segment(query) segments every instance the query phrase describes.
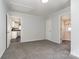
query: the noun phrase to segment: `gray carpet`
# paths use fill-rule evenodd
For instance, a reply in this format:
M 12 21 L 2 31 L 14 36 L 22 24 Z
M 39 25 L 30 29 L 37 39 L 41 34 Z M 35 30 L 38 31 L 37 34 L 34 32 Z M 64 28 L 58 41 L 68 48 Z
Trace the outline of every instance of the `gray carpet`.
M 47 40 L 44 40 L 40 41 L 31 42 L 23 43 L 12 43 L 10 46 L 5 52 L 1 59 L 79 59 L 73 56 L 70 56 L 69 53 L 69 48 L 70 48 L 68 44 L 68 46 L 66 45 L 61 44 L 59 45 L 55 43 L 51 42 Z

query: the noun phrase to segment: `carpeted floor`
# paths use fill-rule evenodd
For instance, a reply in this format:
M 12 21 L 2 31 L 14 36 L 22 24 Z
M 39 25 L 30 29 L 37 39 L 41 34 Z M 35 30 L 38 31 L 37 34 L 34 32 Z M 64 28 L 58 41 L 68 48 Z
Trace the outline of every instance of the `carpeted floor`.
M 69 50 L 70 52 L 69 48 L 70 48 L 68 44 L 68 46 L 66 45 L 61 44 L 59 45 L 55 43 L 51 42 L 47 40 L 43 40 L 39 41 L 32 42 L 22 43 L 12 43 L 10 46 L 5 52 L 1 59 L 79 59 L 73 56 L 69 55 Z

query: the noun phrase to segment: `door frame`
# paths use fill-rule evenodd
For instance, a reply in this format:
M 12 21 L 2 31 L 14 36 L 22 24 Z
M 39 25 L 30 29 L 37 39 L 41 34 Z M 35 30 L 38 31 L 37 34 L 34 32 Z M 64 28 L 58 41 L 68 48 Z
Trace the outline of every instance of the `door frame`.
M 61 30 L 62 20 L 62 16 L 63 15 L 59 16 L 59 38 L 60 44 L 62 43 L 61 36 L 61 32 L 62 34 Z
M 7 48 L 7 13 L 6 15 L 6 50 Z

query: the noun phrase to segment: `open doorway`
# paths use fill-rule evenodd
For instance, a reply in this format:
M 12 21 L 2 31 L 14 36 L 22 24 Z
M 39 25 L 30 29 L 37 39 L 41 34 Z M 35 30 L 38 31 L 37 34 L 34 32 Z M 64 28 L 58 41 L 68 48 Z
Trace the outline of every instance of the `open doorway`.
M 14 43 L 22 41 L 21 40 L 21 17 L 15 16 L 13 16 L 7 15 L 7 49 L 9 47 L 10 43 Z
M 66 16 L 61 16 L 60 23 L 60 39 L 61 43 L 65 49 L 66 48 L 69 52 L 71 50 L 71 46 L 70 48 L 71 44 L 71 21 L 70 17 Z
M 11 34 L 12 38 L 11 39 L 11 43 L 16 42 L 20 42 L 21 38 L 21 21 L 20 17 L 13 17 L 12 15 L 11 20 L 11 28 L 12 26 L 11 30 Z

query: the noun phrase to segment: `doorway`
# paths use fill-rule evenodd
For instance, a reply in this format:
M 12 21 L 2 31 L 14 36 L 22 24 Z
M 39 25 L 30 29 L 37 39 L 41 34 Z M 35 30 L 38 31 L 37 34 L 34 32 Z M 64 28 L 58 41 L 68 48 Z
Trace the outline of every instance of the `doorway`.
M 62 44 L 64 48 L 68 49 L 69 52 L 71 49 L 70 45 L 71 47 L 71 21 L 70 17 L 66 16 L 61 16 L 60 23 L 60 38 L 61 44 Z
M 7 18 L 7 49 L 11 43 L 16 43 L 21 41 L 21 17 L 17 16 L 12 16 L 8 15 Z
M 11 39 L 11 43 L 16 42 L 20 42 L 21 38 L 21 19 L 18 17 L 13 17 L 12 15 L 11 20 L 12 20 L 11 23 L 12 21 L 11 25 L 12 29 L 11 27 L 11 34 L 12 38 Z

